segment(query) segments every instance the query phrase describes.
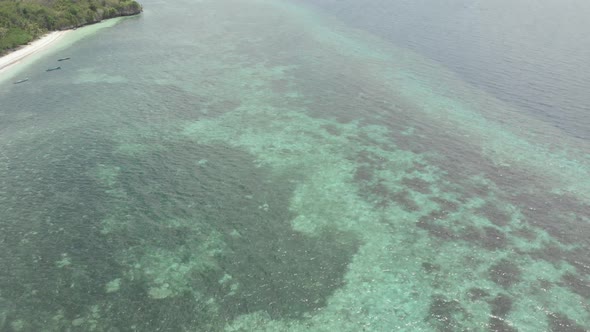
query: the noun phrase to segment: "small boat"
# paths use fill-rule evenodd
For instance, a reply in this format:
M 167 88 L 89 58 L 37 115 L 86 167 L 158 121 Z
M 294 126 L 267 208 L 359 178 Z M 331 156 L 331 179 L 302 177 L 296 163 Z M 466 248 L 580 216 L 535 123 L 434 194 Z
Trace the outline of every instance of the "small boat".
M 60 70 L 61 68 L 59 65 L 58 67 L 50 68 L 45 71 L 48 72 L 57 70 Z
M 62 62 L 60 61 L 70 60 L 70 57 L 64 57 L 66 58 L 61 58 L 57 60 L 59 61 Z
M 14 84 L 18 84 L 23 83 L 29 80 L 29 78 L 27 78 L 14 82 Z

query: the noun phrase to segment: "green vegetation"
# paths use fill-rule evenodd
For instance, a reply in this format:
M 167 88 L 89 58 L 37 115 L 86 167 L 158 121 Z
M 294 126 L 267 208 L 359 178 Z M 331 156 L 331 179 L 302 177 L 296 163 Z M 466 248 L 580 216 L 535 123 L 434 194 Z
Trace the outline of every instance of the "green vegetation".
M 104 19 L 120 16 L 132 15 L 140 13 L 142 9 L 141 5 L 133 0 L 0 0 L 0 54 L 18 46 L 25 44 L 49 31 L 73 28 L 98 22 Z

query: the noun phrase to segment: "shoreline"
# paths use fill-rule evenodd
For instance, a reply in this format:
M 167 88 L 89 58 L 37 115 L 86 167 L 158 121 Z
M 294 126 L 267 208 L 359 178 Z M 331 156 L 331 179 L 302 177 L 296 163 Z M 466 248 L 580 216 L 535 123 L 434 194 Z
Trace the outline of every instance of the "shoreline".
M 30 56 L 48 48 L 53 45 L 56 41 L 60 40 L 63 36 L 72 31 L 73 30 L 63 30 L 57 31 L 50 32 L 39 38 L 20 48 L 1 57 L 0 58 L 0 74 L 5 71 L 11 68 Z

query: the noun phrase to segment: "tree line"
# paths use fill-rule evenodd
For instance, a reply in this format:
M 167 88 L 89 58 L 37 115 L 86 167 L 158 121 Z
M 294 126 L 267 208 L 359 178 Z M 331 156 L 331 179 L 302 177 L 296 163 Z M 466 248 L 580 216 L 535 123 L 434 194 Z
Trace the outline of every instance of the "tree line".
M 69 29 L 93 23 L 99 22 L 104 19 L 120 16 L 132 15 L 140 13 L 142 9 L 141 5 L 134 0 L 0 0 L 0 55 L 20 45 L 26 44 L 49 31 Z

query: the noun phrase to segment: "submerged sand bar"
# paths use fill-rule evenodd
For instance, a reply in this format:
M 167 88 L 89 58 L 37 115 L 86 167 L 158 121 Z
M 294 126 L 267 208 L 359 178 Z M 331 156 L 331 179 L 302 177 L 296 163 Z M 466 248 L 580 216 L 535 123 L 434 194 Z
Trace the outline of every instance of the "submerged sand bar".
M 63 31 L 57 31 L 51 32 L 21 48 L 4 56 L 0 57 L 0 74 L 5 70 L 11 66 L 16 64 L 27 57 L 45 49 L 58 40 L 66 34 L 72 30 L 65 30 Z

